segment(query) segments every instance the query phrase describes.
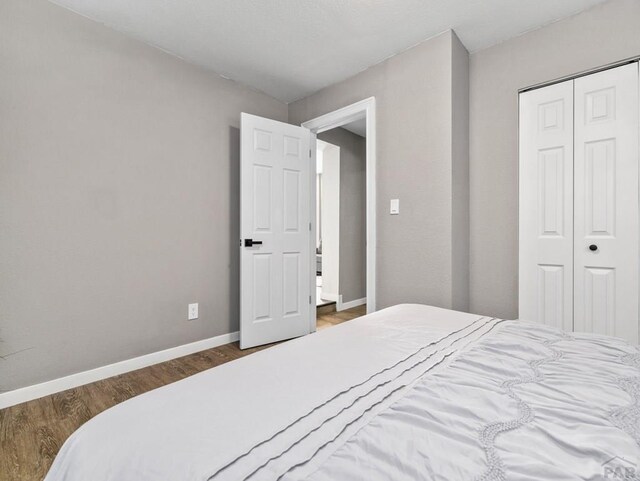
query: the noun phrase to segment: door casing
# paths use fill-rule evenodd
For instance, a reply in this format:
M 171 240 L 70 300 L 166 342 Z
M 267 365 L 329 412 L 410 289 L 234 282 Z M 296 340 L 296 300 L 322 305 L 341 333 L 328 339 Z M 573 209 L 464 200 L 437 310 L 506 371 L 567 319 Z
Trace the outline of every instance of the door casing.
M 376 226 L 376 104 L 375 97 L 370 97 L 363 100 L 302 123 L 301 125 L 311 131 L 311 149 L 315 154 L 317 134 L 345 125 L 364 116 L 366 121 L 366 238 L 367 298 L 367 313 L 376 312 L 376 255 L 377 251 Z M 310 238 L 310 247 L 315 253 L 316 224 L 315 209 L 310 209 L 312 230 Z M 311 203 L 315 206 L 316 198 L 316 186 L 314 181 L 311 187 Z M 315 255 L 312 260 L 314 264 L 310 281 L 311 285 L 315 286 Z M 316 320 L 314 315 L 309 330 L 313 333 L 316 329 Z M 316 159 L 314 154 L 311 159 L 313 172 L 316 167 Z M 312 292 L 312 303 L 315 308 L 315 287 Z

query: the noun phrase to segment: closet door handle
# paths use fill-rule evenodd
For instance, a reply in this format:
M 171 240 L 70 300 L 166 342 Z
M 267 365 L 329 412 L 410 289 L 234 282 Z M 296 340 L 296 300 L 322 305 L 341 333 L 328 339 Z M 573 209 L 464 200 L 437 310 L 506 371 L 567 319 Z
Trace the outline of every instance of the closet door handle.
M 589 250 L 590 250 L 594 252 L 598 250 L 598 246 L 594 244 L 592 244 L 589 246 Z

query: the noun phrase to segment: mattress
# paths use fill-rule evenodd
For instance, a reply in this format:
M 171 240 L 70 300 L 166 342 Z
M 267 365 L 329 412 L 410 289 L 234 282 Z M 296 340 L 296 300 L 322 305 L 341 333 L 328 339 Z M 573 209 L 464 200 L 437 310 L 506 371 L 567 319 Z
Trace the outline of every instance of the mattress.
M 64 443 L 45 481 L 100 481 L 317 480 L 539 480 L 620 479 L 637 479 L 640 468 L 640 358 L 638 348 L 616 338 L 563 332 L 543 325 L 519 321 L 507 321 L 426 306 L 406 304 L 392 307 L 248 356 L 136 397 L 108 410 L 83 425 Z

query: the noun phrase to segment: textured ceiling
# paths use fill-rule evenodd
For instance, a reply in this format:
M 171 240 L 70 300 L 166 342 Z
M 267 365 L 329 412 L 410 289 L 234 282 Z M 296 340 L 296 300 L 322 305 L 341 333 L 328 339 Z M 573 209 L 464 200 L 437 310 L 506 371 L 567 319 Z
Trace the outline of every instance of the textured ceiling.
M 162 49 L 287 102 L 303 97 L 344 79 L 441 32 L 453 28 L 470 51 L 475 51 L 598 4 L 605 0 L 293 0 L 53 0 L 56 3 Z

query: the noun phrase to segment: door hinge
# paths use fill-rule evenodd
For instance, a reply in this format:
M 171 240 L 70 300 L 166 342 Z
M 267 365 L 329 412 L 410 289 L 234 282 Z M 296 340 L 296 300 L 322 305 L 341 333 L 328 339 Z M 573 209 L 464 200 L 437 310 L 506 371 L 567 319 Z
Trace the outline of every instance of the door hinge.
M 313 157 L 312 156 L 312 151 L 313 150 L 309 149 L 309 158 Z
M 313 230 L 312 229 L 312 225 L 310 221 L 309 226 L 309 231 Z
M 312 302 L 312 297 L 313 296 L 309 295 L 309 304 L 313 303 Z

